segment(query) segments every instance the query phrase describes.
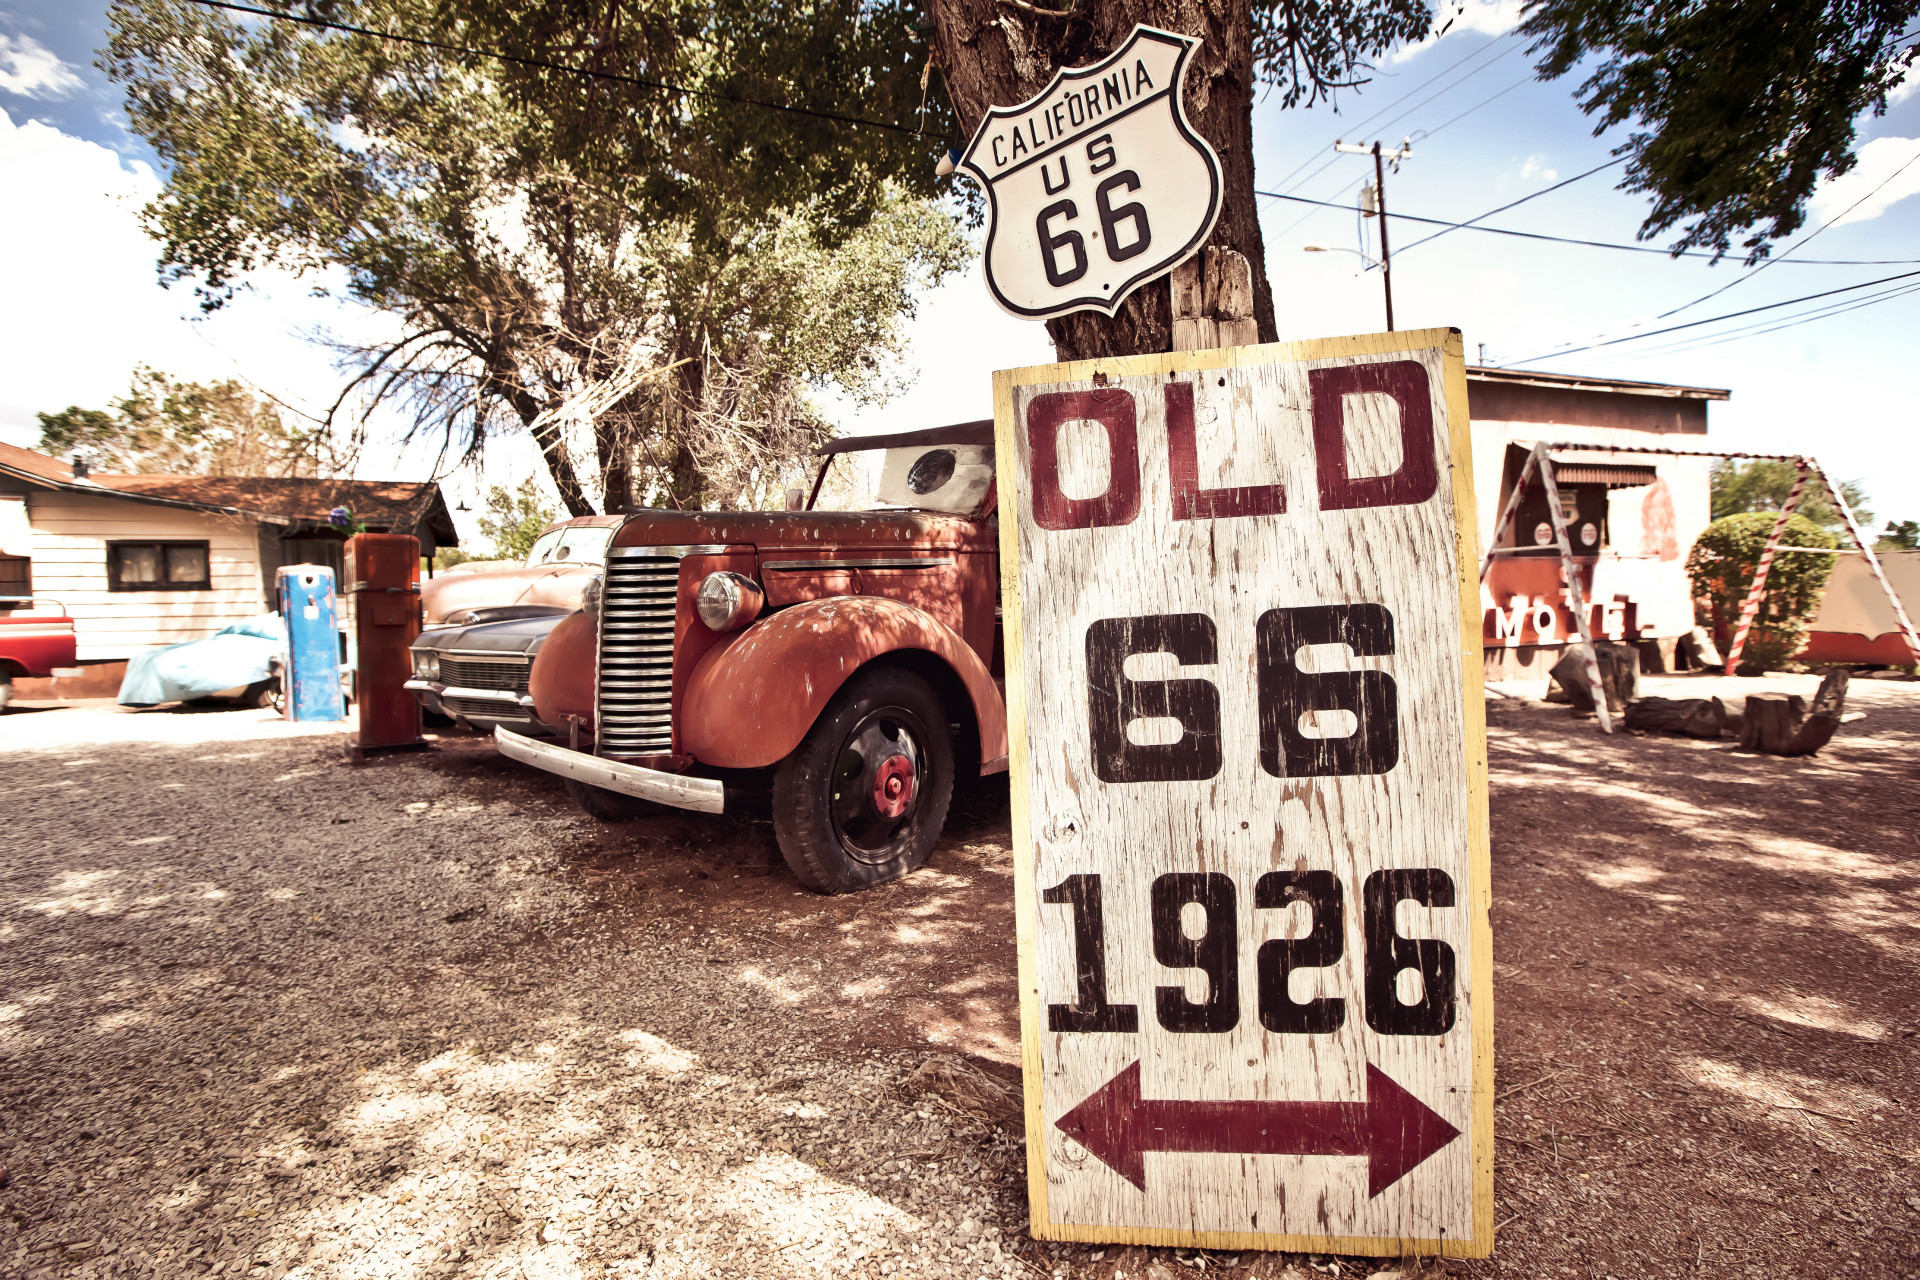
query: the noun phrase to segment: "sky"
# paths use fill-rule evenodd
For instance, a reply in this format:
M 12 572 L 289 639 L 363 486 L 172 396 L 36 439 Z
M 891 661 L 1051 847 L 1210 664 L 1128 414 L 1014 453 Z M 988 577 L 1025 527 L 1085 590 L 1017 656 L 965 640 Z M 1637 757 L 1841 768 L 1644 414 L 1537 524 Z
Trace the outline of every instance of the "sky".
M 1764 269 L 1459 230 L 1419 244 L 1428 231 L 1393 222 L 1393 287 L 1398 327 L 1459 326 L 1472 360 L 1562 373 L 1728 388 L 1733 397 L 1709 408 L 1713 447 L 1815 455 L 1836 478 L 1860 480 L 1877 520 L 1920 519 L 1920 435 L 1906 373 L 1920 328 L 1920 295 L 1867 302 L 1909 280 L 1647 337 L 1646 333 L 1920 270 L 1920 93 L 1905 93 L 1882 118 L 1862 120 L 1858 168 L 1816 192 L 1805 229 Z M 225 310 L 203 317 L 188 287 L 161 288 L 138 211 L 161 190 L 161 161 L 126 128 L 118 92 L 91 63 L 106 34 L 104 0 L 0 0 L 0 243 L 7 244 L 0 342 L 0 440 L 31 447 L 39 436 L 35 414 L 75 404 L 100 408 L 125 390 L 136 363 L 201 380 L 239 376 L 294 407 L 315 411 L 333 400 L 343 381 L 321 339 L 377 334 L 380 321 L 315 292 L 316 280 L 268 274 Z M 1648 209 L 1646 197 L 1617 189 L 1617 167 L 1547 190 L 1608 162 L 1626 129 L 1597 136 L 1574 100 L 1580 73 L 1546 84 L 1533 80 L 1513 0 L 1472 0 L 1444 37 L 1389 55 L 1363 87 L 1307 111 L 1257 99 L 1254 126 L 1257 189 L 1340 206 L 1262 198 L 1261 225 L 1282 340 L 1383 329 L 1381 277 L 1354 252 L 1307 252 L 1306 245 L 1378 253 L 1352 207 L 1372 161 L 1333 150 L 1335 140 L 1411 144 L 1412 155 L 1386 177 L 1389 211 L 1460 222 L 1530 196 L 1485 226 L 1630 246 Z M 897 431 L 991 416 L 991 371 L 1054 359 L 1044 327 L 998 310 L 976 268 L 926 292 L 909 327 L 908 389 L 886 406 L 865 409 L 823 396 L 830 418 L 850 433 Z M 360 461 L 362 477 L 426 479 L 440 468 L 430 449 L 400 444 L 401 422 L 385 419 Z M 491 445 L 484 471 L 444 476 L 450 500 L 476 508 L 483 488 L 537 471 L 530 444 Z M 1801 265 L 1795 256 L 1860 265 Z

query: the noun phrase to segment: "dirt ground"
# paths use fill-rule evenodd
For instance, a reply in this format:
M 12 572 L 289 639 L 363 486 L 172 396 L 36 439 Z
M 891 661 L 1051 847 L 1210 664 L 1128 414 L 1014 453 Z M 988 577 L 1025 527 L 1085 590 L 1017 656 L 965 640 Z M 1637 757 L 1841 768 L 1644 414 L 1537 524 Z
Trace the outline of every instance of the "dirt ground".
M 1920 684 L 1856 680 L 1849 707 L 1868 713 L 1813 760 L 1745 756 L 1729 744 L 1616 735 L 1523 696 L 1490 698 L 1498 1078 L 1497 1251 L 1490 1261 L 1436 1263 L 1039 1245 L 1027 1238 L 1017 1095 L 1011 870 L 1004 781 L 964 797 L 932 866 L 901 884 L 838 900 L 799 891 L 762 820 L 674 816 L 601 826 L 572 810 L 556 781 L 500 759 L 484 740 L 448 736 L 430 753 L 346 766 L 338 736 L 284 725 L 256 712 L 138 713 L 83 706 L 0 718 L 0 1165 L 0 1275 L 406 1277 L 950 1275 L 1157 1280 L 1195 1270 L 1233 1275 L 1710 1276 L 1920 1277 L 1920 999 Z M 1676 679 L 1649 692 L 1743 694 L 1758 681 Z

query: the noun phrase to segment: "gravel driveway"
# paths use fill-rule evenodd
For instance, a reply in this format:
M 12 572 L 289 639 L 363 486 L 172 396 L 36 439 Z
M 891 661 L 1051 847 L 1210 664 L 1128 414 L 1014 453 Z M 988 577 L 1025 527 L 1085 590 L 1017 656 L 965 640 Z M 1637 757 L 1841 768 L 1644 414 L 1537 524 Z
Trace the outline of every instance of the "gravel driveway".
M 1920 684 L 1858 680 L 1850 704 L 1868 713 L 1816 758 L 1790 761 L 1735 752 L 1732 744 L 1614 735 L 1523 696 L 1490 702 L 1498 1077 L 1497 1252 L 1489 1261 L 1439 1263 L 1042 1245 L 1028 1239 L 1018 1111 L 1011 870 L 1004 782 L 961 797 L 929 868 L 883 889 L 831 900 L 798 891 L 763 820 L 674 815 L 600 826 L 577 813 L 553 777 L 503 761 L 484 739 L 448 737 L 432 751 L 349 768 L 337 732 L 285 725 L 262 712 L 128 713 L 97 705 L 0 717 L 0 1165 L 0 1276 L 685 1277 L 935 1276 L 1155 1280 L 1215 1271 L 1250 1280 L 1438 1276 L 1590 1280 L 1829 1276 L 1866 1280 L 1920 1277 L 1920 927 Z M 1811 676 L 1747 681 L 1686 677 L 1651 683 L 1672 696 L 1811 688 Z
M 346 767 L 338 733 L 284 725 L 263 711 L 130 714 L 99 707 L 11 715 L 0 721 L 7 823 L 0 866 L 0 1162 L 10 1167 L 0 1275 L 402 1277 L 1015 1275 L 999 1229 L 1010 1139 L 981 1115 L 900 1085 L 929 1055 L 862 1045 L 839 1030 L 829 1051 L 794 1009 L 814 998 L 819 959 L 778 972 L 727 957 L 739 937 L 717 934 L 685 887 L 669 888 L 643 932 L 619 926 L 568 862 L 592 862 L 600 835 L 554 788 L 488 785 L 492 753 L 464 743 L 474 770 L 438 769 L 419 756 Z M 821 902 L 796 896 L 765 835 L 736 823 L 718 829 L 792 916 Z M 933 1067 L 994 1095 L 993 1083 L 956 1059 Z M 923 872 L 921 893 L 958 878 Z

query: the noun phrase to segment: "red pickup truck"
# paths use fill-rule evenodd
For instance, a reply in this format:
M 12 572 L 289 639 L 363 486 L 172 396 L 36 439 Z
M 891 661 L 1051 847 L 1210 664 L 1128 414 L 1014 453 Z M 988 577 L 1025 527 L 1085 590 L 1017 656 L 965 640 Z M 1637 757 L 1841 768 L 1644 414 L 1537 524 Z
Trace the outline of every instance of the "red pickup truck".
M 13 698 L 13 681 L 17 678 L 43 678 L 51 675 L 54 668 L 71 667 L 76 663 L 76 639 L 73 619 L 62 615 L 26 614 L 0 610 L 0 713 Z M 28 600 L 20 599 L 11 603 L 28 604 Z M 0 609 L 8 602 L 0 601 Z
M 924 864 L 944 823 L 956 778 L 1005 771 L 1008 732 L 1003 697 L 992 422 L 986 421 L 899 435 L 839 440 L 827 446 L 814 497 L 833 466 L 858 471 L 855 451 L 879 450 L 875 510 L 771 512 L 633 511 L 607 548 L 604 575 L 586 589 L 585 607 L 553 628 L 532 663 L 528 687 L 537 719 L 557 735 L 545 743 L 497 725 L 495 739 L 508 756 L 562 775 L 584 808 L 599 817 L 631 816 L 639 802 L 717 813 L 744 787 L 770 786 L 775 829 L 783 855 L 801 882 L 824 893 L 854 891 L 904 874 Z

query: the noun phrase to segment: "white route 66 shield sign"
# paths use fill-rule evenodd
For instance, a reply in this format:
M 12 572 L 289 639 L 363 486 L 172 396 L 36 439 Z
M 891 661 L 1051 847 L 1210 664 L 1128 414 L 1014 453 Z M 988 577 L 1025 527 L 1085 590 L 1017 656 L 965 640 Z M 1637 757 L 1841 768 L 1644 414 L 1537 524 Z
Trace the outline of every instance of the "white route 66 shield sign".
M 1045 318 L 1086 309 L 1112 314 L 1133 289 L 1172 270 L 1202 248 L 1220 212 L 1222 181 L 1218 157 L 1185 117 L 1181 93 L 1185 69 L 1199 40 L 1141 25 L 1117 50 L 1095 65 L 1058 71 L 1045 91 L 1019 106 L 990 108 L 960 162 L 987 192 L 991 214 L 984 260 L 988 287 L 1002 307 L 1024 318 Z

